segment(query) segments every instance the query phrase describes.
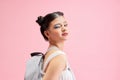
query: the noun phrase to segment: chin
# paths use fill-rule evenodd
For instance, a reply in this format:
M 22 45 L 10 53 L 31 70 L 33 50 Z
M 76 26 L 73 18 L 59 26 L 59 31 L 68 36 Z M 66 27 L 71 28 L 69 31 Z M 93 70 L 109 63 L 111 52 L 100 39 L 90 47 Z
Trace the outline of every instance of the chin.
M 63 40 L 65 41 L 69 39 L 65 38 Z
M 68 39 L 67 35 L 66 37 L 62 37 L 62 39 L 67 40 Z

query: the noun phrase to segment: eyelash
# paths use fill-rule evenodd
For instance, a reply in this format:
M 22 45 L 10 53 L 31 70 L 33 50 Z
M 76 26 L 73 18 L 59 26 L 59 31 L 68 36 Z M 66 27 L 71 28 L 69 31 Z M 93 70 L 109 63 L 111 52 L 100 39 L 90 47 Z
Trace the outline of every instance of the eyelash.
M 53 27 L 56 29 L 61 27 L 63 25 L 59 24 L 57 24 Z M 68 25 L 69 24 L 64 24 L 64 27 L 67 27 Z
M 54 28 L 56 29 L 60 27 L 62 25 L 55 25 Z
M 69 25 L 67 24 L 63 25 L 66 27 Z

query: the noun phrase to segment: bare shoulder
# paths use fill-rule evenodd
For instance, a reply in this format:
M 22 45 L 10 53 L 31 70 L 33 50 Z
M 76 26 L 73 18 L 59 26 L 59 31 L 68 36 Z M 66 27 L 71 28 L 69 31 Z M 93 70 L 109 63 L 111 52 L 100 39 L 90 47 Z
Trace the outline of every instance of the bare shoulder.
M 58 55 L 51 60 L 48 65 L 46 70 L 45 77 L 44 75 L 43 80 L 58 80 L 59 77 L 61 73 L 66 67 L 66 56 L 63 54 L 59 54 L 61 55 Z
M 66 56 L 63 54 L 61 54 L 53 58 L 50 62 L 50 64 L 55 66 L 56 67 L 61 67 L 59 66 L 63 67 L 61 66 L 65 67 L 66 61 Z
M 53 69 L 51 70 L 55 69 L 53 70 L 58 70 L 59 69 L 64 70 L 66 66 L 66 60 L 67 62 L 66 57 L 64 54 L 59 54 L 61 55 L 58 55 L 52 59 L 49 63 L 49 67 Z M 53 53 L 57 51 L 53 51 L 52 53 Z
M 50 64 L 52 64 L 57 65 L 58 63 L 58 65 L 63 64 L 67 63 L 66 62 L 66 56 L 63 54 L 61 54 L 53 58 L 50 62 Z

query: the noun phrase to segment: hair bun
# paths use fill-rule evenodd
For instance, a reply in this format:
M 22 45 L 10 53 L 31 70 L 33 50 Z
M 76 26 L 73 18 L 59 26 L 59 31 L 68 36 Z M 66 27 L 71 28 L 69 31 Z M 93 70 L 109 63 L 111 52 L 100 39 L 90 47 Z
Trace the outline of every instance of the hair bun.
M 36 21 L 40 26 L 42 23 L 44 18 L 41 16 L 40 15 Z

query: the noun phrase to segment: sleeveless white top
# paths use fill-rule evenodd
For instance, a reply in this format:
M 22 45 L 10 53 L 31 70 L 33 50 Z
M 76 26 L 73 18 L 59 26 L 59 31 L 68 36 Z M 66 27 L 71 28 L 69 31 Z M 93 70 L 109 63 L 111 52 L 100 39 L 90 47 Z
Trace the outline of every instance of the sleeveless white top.
M 72 71 L 68 63 L 68 62 L 67 60 L 66 69 L 63 71 L 62 72 L 60 76 L 59 80 L 76 80 Z M 43 70 L 44 72 L 45 70 L 45 69 L 47 65 L 50 61 L 51 59 L 59 55 L 65 55 L 66 56 L 64 52 L 60 50 L 56 47 L 50 47 L 47 51 L 51 50 L 52 49 L 58 49 L 58 50 L 50 55 L 47 59 L 44 65 Z M 46 73 L 44 73 L 44 74 L 45 74 Z

